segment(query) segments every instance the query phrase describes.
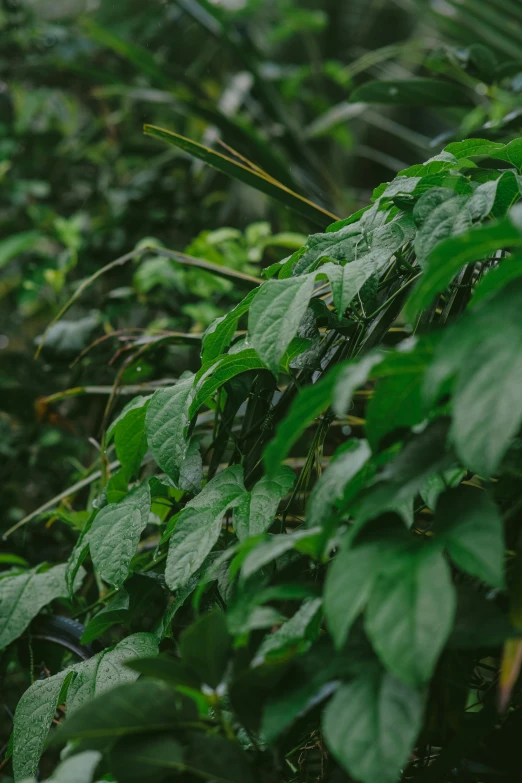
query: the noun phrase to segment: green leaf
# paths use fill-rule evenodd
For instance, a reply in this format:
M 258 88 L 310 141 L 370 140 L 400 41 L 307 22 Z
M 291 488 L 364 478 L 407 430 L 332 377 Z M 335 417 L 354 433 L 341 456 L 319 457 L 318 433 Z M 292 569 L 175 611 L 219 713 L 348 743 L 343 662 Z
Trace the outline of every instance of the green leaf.
M 335 758 L 348 773 L 362 783 L 396 783 L 402 769 L 406 764 L 422 723 L 424 695 L 406 685 L 376 665 L 369 665 L 361 671 L 359 676 L 339 689 L 325 709 L 322 723 L 325 741 Z
M 316 224 L 325 225 L 331 220 L 338 220 L 336 216 L 299 195 L 277 181 L 222 154 L 173 132 L 151 125 L 144 125 L 145 134 L 162 140 L 201 160 L 225 174 L 266 194 Z
M 248 330 L 251 343 L 260 358 L 277 377 L 279 371 L 280 361 L 285 351 L 297 333 L 301 321 L 307 309 L 314 287 L 314 275 L 305 275 L 281 280 L 271 279 L 261 286 L 250 307 L 248 325 Z
M 370 353 L 362 357 L 345 363 L 339 366 L 339 372 L 335 379 L 335 387 L 333 397 L 333 406 L 335 411 L 338 416 L 344 416 L 350 407 L 355 390 L 367 381 L 374 367 L 382 361 L 382 355 L 378 353 Z
M 367 462 L 371 455 L 371 451 L 366 440 L 351 440 L 339 448 L 333 456 L 326 469 L 320 476 L 313 488 L 307 505 L 306 516 L 308 526 L 322 526 L 327 522 L 333 511 L 336 501 L 343 497 L 346 487 Z
M 490 586 L 505 589 L 504 566 L 504 553 L 505 549 L 502 520 L 493 501 L 486 492 L 469 487 L 462 486 L 457 489 L 448 491 L 439 499 L 436 509 L 436 540 L 446 548 L 451 558 L 462 571 L 480 579 Z
M 401 344 L 398 350 L 386 356 L 376 369 L 377 383 L 366 412 L 366 432 L 372 448 L 376 449 L 383 437 L 397 429 L 404 427 L 411 427 L 421 422 L 424 417 L 424 408 L 423 387 L 425 371 L 433 356 L 434 350 L 432 339 L 425 338 L 419 342 L 408 340 Z
M 435 511 L 437 501 L 440 495 L 447 489 L 451 487 L 457 487 L 466 475 L 467 471 L 459 467 L 454 467 L 445 471 L 441 474 L 436 474 L 429 476 L 423 484 L 419 491 L 423 501 L 430 510 Z
M 178 481 L 180 468 L 187 451 L 187 436 L 189 421 L 189 410 L 193 397 L 193 383 L 195 379 L 191 376 L 179 380 L 174 386 L 164 389 L 158 390 L 153 394 L 147 409 L 145 424 L 148 446 L 158 466 L 174 481 Z
M 102 758 L 102 754 L 95 750 L 90 750 L 71 756 L 60 763 L 53 773 L 48 783 L 93 783 L 96 770 Z
M 522 421 L 522 398 L 519 392 L 522 379 L 522 329 L 519 316 L 522 305 L 522 280 L 516 279 L 507 287 L 503 288 L 464 315 L 460 321 L 447 330 L 436 351 L 434 361 L 426 374 L 425 391 L 427 402 L 448 391 L 453 390 L 453 414 L 451 436 L 463 465 L 483 476 L 493 475 Z
M 324 608 L 326 620 L 336 648 L 341 649 L 345 643 L 349 632 L 358 616 L 365 608 L 383 560 L 388 557 L 388 541 L 377 541 L 349 547 L 345 540 L 328 571 L 324 591 Z
M 235 465 L 227 468 L 212 479 L 196 497 L 187 504 L 178 516 L 170 541 L 165 573 L 166 584 L 173 590 L 183 587 L 201 565 L 218 540 L 221 530 L 223 517 L 227 511 L 237 505 L 245 491 L 243 483 L 243 472 L 240 466 Z
M 179 489 L 185 492 L 189 492 L 194 495 L 201 491 L 203 480 L 203 466 L 199 443 L 194 437 L 188 445 L 185 457 L 181 465 L 178 483 Z
M 184 770 L 182 746 L 170 736 L 158 734 L 157 736 L 137 736 L 124 737 L 116 743 L 110 754 L 110 760 L 111 770 L 120 783 L 159 783 L 172 775 Z
M 200 682 L 209 686 L 215 690 L 222 680 L 229 661 L 229 655 L 231 644 L 231 639 L 228 632 L 225 615 L 220 610 L 215 610 L 202 616 L 181 635 L 180 642 L 180 651 L 185 664 L 199 676 Z
M 505 287 L 518 278 L 522 276 L 522 255 L 508 257 L 502 260 L 500 264 L 487 272 L 482 278 L 475 289 L 469 305 L 470 309 L 481 303 L 486 298 Z
M 189 417 L 193 416 L 215 391 L 237 375 L 252 370 L 266 369 L 266 365 L 259 357 L 255 350 L 248 348 L 244 350 L 222 356 L 201 375 L 197 380 L 194 387 L 194 396 L 189 411 Z
M 142 658 L 132 661 L 127 664 L 130 668 L 142 675 L 153 679 L 160 680 L 173 686 L 189 687 L 195 689 L 199 688 L 199 679 L 180 659 L 164 655 L 158 657 L 148 658 Z
M 494 152 L 502 149 L 505 145 L 501 143 L 483 139 L 477 139 L 473 138 L 458 142 L 454 142 L 445 147 L 444 151 L 453 155 L 459 160 L 479 156 L 489 156 Z
M 409 215 L 403 215 L 399 218 L 383 225 L 378 221 L 384 221 L 388 213 L 384 210 L 375 218 L 376 226 L 368 225 L 369 219 L 367 215 L 358 223 L 344 227 L 337 231 L 311 235 L 304 250 L 293 270 L 293 275 L 299 275 L 309 271 L 323 257 L 339 262 L 345 269 L 353 264 L 353 271 L 345 271 L 345 281 L 332 278 L 338 303 L 336 307 L 340 313 L 346 308 L 341 306 L 355 295 L 354 290 L 362 285 L 360 281 L 366 271 L 369 277 L 381 268 L 397 250 L 413 238 L 415 229 L 412 219 Z M 317 273 L 325 271 L 324 267 L 318 269 Z
M 53 744 L 63 743 L 75 739 L 84 740 L 84 746 L 88 746 L 89 742 L 103 740 L 110 741 L 123 736 L 149 732 L 174 731 L 182 727 L 185 722 L 197 720 L 197 712 L 191 701 L 174 691 L 163 683 L 143 679 L 132 683 L 128 682 L 117 686 L 90 701 L 68 718 L 54 734 Z
M 510 170 L 503 173 L 496 182 L 495 197 L 494 204 L 491 210 L 492 216 L 498 219 L 504 218 L 514 203 L 520 199 L 522 188 L 522 178 L 517 174 Z M 491 183 L 485 183 L 479 187 L 482 188 Z M 474 194 L 478 193 L 479 189 L 478 187 Z
M 143 458 L 147 450 L 147 439 L 145 433 L 145 418 L 150 398 L 141 396 L 134 399 L 124 408 L 119 416 L 111 425 L 107 431 L 107 443 L 114 437 L 116 453 L 126 476 L 130 478 L 138 473 Z
M 22 253 L 32 250 L 40 241 L 44 235 L 37 231 L 26 231 L 8 237 L 0 241 L 0 269 L 7 265 L 13 259 Z
M 345 673 L 344 662 L 339 659 L 328 640 L 323 637 L 306 652 L 293 658 L 291 667 L 282 680 L 276 683 L 277 687 L 264 687 L 263 692 L 265 703 L 262 718 L 262 734 L 268 743 L 272 744 L 293 724 L 330 696 L 339 686 L 340 675 Z M 265 677 L 270 677 L 272 667 L 276 674 L 282 661 L 268 659 L 265 663 L 250 670 L 253 676 L 257 675 L 261 679 L 266 670 Z
M 522 167 L 522 138 L 517 138 L 501 148 L 491 153 L 491 157 L 509 162 L 515 167 L 520 170 Z
M 91 557 L 96 568 L 103 579 L 115 587 L 120 587 L 128 576 L 131 560 L 134 555 L 142 533 L 148 522 L 151 503 L 150 489 L 147 481 L 134 489 L 120 502 L 105 506 L 97 515 L 88 534 L 88 539 Z
M 129 601 L 129 595 L 125 589 L 121 589 L 111 601 L 89 621 L 82 635 L 81 640 L 81 644 L 88 644 L 103 634 L 109 628 L 115 624 L 123 623 L 128 619 Z
M 458 84 L 430 78 L 417 78 L 413 79 L 378 81 L 370 81 L 357 88 L 350 96 L 351 102 L 358 102 L 416 106 L 466 106 L 473 105 L 469 92 Z
M 415 241 L 415 252 L 420 266 L 424 268 L 429 253 L 445 238 L 463 233 L 471 228 L 472 218 L 468 205 L 469 197 L 456 194 L 446 188 L 432 188 L 424 193 L 415 205 L 413 212 L 418 231 Z
M 277 466 L 270 476 L 263 476 L 248 494 L 246 494 L 234 511 L 234 529 L 240 541 L 252 536 L 260 535 L 269 529 L 273 521 L 280 502 L 292 488 L 295 480 L 295 474 L 289 466 Z
M 322 598 L 311 598 L 306 600 L 290 619 L 284 623 L 274 632 L 267 635 L 256 652 L 253 665 L 259 665 L 268 656 L 273 656 L 298 647 L 300 654 L 309 647 L 316 637 L 319 631 L 322 615 Z
M 123 683 L 134 681 L 139 674 L 125 665 L 128 661 L 158 654 L 158 641 L 154 635 L 146 632 L 139 632 L 125 638 L 117 646 L 105 650 L 91 658 L 78 664 L 73 667 L 76 675 L 69 686 L 67 697 L 67 712 L 68 718 L 86 703 L 102 693 Z
M 305 530 L 301 530 L 288 534 L 273 535 L 268 540 L 261 542 L 251 550 L 243 562 L 241 571 L 242 579 L 245 580 L 254 574 L 254 573 L 292 549 L 307 553 L 314 553 L 320 532 L 320 528 L 313 528 Z
M 0 649 L 3 649 L 20 636 L 43 607 L 59 597 L 67 597 L 68 591 L 65 579 L 66 565 L 61 564 L 41 573 L 37 573 L 35 569 L 23 574 L 15 576 L 8 576 L 0 580 Z M 74 582 L 74 589 L 78 589 L 82 582 L 85 574 L 84 569 L 79 569 Z
M 207 364 L 218 358 L 228 347 L 237 328 L 239 320 L 249 309 L 251 304 L 259 289 L 255 288 L 247 294 L 245 298 L 225 315 L 217 319 L 208 327 L 203 336 L 202 341 L 202 360 L 203 364 Z
M 40 757 L 43 750 L 46 738 L 59 702 L 63 686 L 67 684 L 74 675 L 70 670 L 65 670 L 44 680 L 37 680 L 21 697 L 16 708 L 13 725 L 13 770 L 15 782 L 36 774 Z
M 386 570 L 380 572 L 372 588 L 365 616 L 365 628 L 373 647 L 388 670 L 405 683 L 413 687 L 423 685 L 431 676 L 440 654 L 451 631 L 455 610 L 456 599 L 450 569 L 441 552 L 436 548 L 420 545 L 398 553 L 388 564 Z
M 306 386 L 293 401 L 287 414 L 277 428 L 275 436 L 266 447 L 263 456 L 265 470 L 268 476 L 272 475 L 291 450 L 292 445 L 296 442 L 308 426 L 322 413 L 329 407 L 336 379 L 340 373 L 337 367 L 331 370 L 316 383 Z
M 383 269 L 393 254 L 414 237 L 414 228 L 409 216 L 401 220 L 390 223 L 376 230 L 371 240 L 371 249 L 354 260 L 342 266 L 330 263 L 326 264 L 318 269 L 317 273 L 326 274 L 330 281 L 335 305 L 340 318 L 368 279 Z
M 406 314 L 412 322 L 417 313 L 429 306 L 434 297 L 446 288 L 464 265 L 484 258 L 500 249 L 508 247 L 522 247 L 522 232 L 511 216 L 507 216 L 503 221 L 474 228 L 464 234 L 446 239 L 433 249 L 426 261 L 426 271 L 419 281 L 406 305 Z
M 444 471 L 454 463 L 454 456 L 445 449 L 448 436 L 448 420 L 440 419 L 434 421 L 420 433 L 411 438 L 399 453 L 377 476 L 374 482 L 361 496 L 356 498 L 356 506 L 354 511 L 357 527 L 387 511 L 395 512 L 402 516 L 403 507 L 412 501 L 430 475 Z M 354 499 L 349 498 L 348 508 Z M 340 504 L 342 511 L 344 507 Z
M 57 706 L 67 698 L 67 726 L 84 702 L 121 684 L 135 680 L 138 674 L 123 664 L 133 658 L 157 654 L 157 640 L 149 633 L 137 633 L 125 639 L 113 649 L 105 650 L 92 658 L 81 662 L 45 680 L 37 680 L 22 696 L 17 706 L 14 718 L 13 768 L 16 780 L 35 773 Z
M 217 783 L 254 783 L 254 776 L 247 756 L 238 743 L 227 740 L 216 734 L 198 732 L 189 735 L 186 756 L 185 770 L 200 779 Z

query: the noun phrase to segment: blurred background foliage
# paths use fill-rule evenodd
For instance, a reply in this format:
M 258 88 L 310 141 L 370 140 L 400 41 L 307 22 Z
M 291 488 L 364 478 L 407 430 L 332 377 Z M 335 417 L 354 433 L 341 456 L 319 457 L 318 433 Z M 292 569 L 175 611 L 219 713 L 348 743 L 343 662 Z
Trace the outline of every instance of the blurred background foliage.
M 285 207 L 182 152 L 143 135 L 143 123 L 165 127 L 245 163 L 251 162 L 282 183 L 342 219 L 369 202 L 373 188 L 404 168 L 435 155 L 446 142 L 469 135 L 506 139 L 520 133 L 522 80 L 522 6 L 515 0 L 148 0 L 3 0 L 0 12 L 2 47 L 0 53 L 0 486 L 4 531 L 68 486 L 85 478 L 99 465 L 98 439 L 116 388 L 120 389 L 117 405 L 144 384 L 150 388 L 198 366 L 199 334 L 246 293 L 239 283 L 147 249 L 154 244 L 258 277 L 262 268 L 290 254 L 316 226 Z M 64 504 L 59 526 L 53 513 L 44 526 L 24 527 L 10 541 L 9 551 L 35 562 L 65 559 L 73 541 L 66 528 L 83 524 Z M 38 362 L 34 350 L 46 326 L 75 292 L 81 293 L 65 317 L 50 329 Z M 101 275 L 83 292 L 77 287 L 106 264 L 138 247 L 144 249 Z

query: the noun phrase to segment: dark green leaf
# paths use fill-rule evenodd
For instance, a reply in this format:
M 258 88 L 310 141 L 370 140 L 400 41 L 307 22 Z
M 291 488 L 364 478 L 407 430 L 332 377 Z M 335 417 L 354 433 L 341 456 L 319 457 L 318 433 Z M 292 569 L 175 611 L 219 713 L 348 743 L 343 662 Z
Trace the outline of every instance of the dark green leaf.
M 376 665 L 368 665 L 354 680 L 340 688 L 329 703 L 323 715 L 323 730 L 326 743 L 337 760 L 346 771 L 362 783 L 396 783 L 402 769 L 406 764 L 421 725 L 424 706 L 424 695 L 406 685 Z
M 469 487 L 462 486 L 455 490 L 450 490 L 439 499 L 436 509 L 436 520 L 437 540 L 445 546 L 451 558 L 461 570 L 478 578 L 492 586 L 501 589 L 505 588 L 504 567 L 504 555 L 503 524 L 495 505 L 486 492 Z
M 202 616 L 182 634 L 180 641 L 180 649 L 184 663 L 198 675 L 201 682 L 215 689 L 221 682 L 228 663 L 231 643 L 224 614 L 217 609 Z
M 197 712 L 191 701 L 162 683 L 144 679 L 136 682 L 120 685 L 94 698 L 67 719 L 54 734 L 54 743 L 64 743 L 75 738 L 90 741 L 103 739 L 111 740 L 128 735 L 149 732 L 173 731 L 197 719 Z
M 495 472 L 522 420 L 522 398 L 519 392 L 522 376 L 522 332 L 519 315 L 522 304 L 522 280 L 516 279 L 510 286 L 499 290 L 489 299 L 485 299 L 468 313 L 446 333 L 437 348 L 434 360 L 426 375 L 425 392 L 428 401 L 453 388 L 453 418 L 451 433 L 458 454 L 465 466 L 485 476 L 490 476 Z
M 308 502 L 306 518 L 308 526 L 322 526 L 328 521 L 337 500 L 343 497 L 346 487 L 354 477 L 363 467 L 371 455 L 371 451 L 366 440 L 351 440 L 336 451 L 324 472 L 320 476 L 313 489 Z
M 102 635 L 112 625 L 125 622 L 128 616 L 129 602 L 129 596 L 125 589 L 121 589 L 111 601 L 89 621 L 81 638 L 82 644 L 87 644 Z
M 158 734 L 157 736 L 137 736 L 124 737 L 117 742 L 110 754 L 111 769 L 116 776 L 119 783 L 159 783 L 174 774 L 183 771 L 183 747 L 170 736 Z
M 355 90 L 350 97 L 351 102 L 359 102 L 419 106 L 465 106 L 473 103 L 468 92 L 458 84 L 430 78 L 408 79 L 384 81 L 374 81 L 368 82 Z
M 450 569 L 441 552 L 436 548 L 421 545 L 401 552 L 388 563 L 386 570 L 380 572 L 372 588 L 365 617 L 365 627 L 373 647 L 388 670 L 405 683 L 413 687 L 422 686 L 431 676 L 439 656 L 451 631 L 454 616 L 456 600 Z

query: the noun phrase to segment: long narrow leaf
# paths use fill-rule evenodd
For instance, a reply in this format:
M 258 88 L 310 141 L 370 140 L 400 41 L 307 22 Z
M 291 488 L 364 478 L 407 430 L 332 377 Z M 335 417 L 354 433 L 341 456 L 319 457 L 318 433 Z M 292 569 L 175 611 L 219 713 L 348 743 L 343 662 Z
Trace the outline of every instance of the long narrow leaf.
M 291 209 L 320 226 L 324 226 L 331 220 L 339 220 L 335 215 L 294 192 L 282 184 L 255 171 L 222 154 L 180 135 L 165 129 L 150 125 L 144 125 L 145 134 L 166 142 L 201 160 L 225 174 L 246 184 L 270 196 Z

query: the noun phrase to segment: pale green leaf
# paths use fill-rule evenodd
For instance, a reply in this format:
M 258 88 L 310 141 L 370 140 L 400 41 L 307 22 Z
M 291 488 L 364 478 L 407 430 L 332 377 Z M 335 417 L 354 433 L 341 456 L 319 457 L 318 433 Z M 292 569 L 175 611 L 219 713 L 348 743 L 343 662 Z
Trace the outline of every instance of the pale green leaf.
M 218 318 L 208 327 L 203 336 L 202 343 L 202 362 L 206 364 L 216 359 L 225 352 L 229 345 L 237 328 L 240 317 L 248 311 L 253 300 L 259 289 L 257 288 L 249 292 L 244 299 L 225 315 Z
M 502 222 L 485 224 L 458 236 L 447 238 L 433 249 L 426 261 L 426 271 L 419 281 L 407 304 L 406 311 L 410 320 L 414 319 L 416 314 L 429 305 L 435 296 L 447 288 L 454 277 L 464 265 L 484 258 L 500 249 L 508 247 L 522 247 L 522 232 L 516 223 L 508 215 Z
M 0 269 L 21 254 L 33 249 L 40 241 L 44 235 L 37 231 L 26 231 L 8 237 L 0 241 Z
M 76 675 L 69 686 L 67 697 L 67 712 L 68 718 L 85 703 L 102 693 L 120 684 L 133 681 L 137 678 L 138 674 L 124 664 L 132 660 L 157 655 L 158 651 L 158 641 L 152 633 L 139 632 L 125 638 L 116 646 L 103 651 L 93 657 L 74 666 Z
M 43 750 L 46 738 L 62 694 L 62 685 L 65 689 L 75 673 L 67 669 L 51 677 L 41 680 L 36 680 L 20 699 L 16 708 L 13 725 L 13 769 L 15 782 L 24 778 L 36 774 L 40 757 Z
M 520 170 L 522 167 L 522 138 L 517 138 L 500 148 L 491 153 L 491 157 L 509 162 L 515 167 Z
M 177 482 L 181 465 L 186 454 L 188 444 L 187 439 L 189 420 L 189 410 L 193 395 L 193 383 L 195 379 L 191 376 L 179 380 L 174 386 L 156 391 L 153 395 L 147 409 L 145 424 L 148 446 L 158 466 L 171 478 Z
M 458 159 L 465 159 L 477 156 L 491 156 L 492 153 L 502 149 L 506 146 L 503 143 L 490 141 L 491 140 L 473 138 L 458 142 L 454 142 L 445 147 L 445 151 L 453 155 Z
M 166 732 L 178 729 L 187 721 L 197 720 L 197 712 L 190 700 L 176 693 L 164 683 L 147 679 L 141 679 L 135 682 L 126 682 L 99 695 L 68 718 L 59 728 L 54 737 L 55 743 L 76 739 L 85 740 L 84 745 L 101 740 L 108 740 L 133 734 L 140 734 L 148 731 L 157 732 L 159 727 Z
M 222 356 L 201 375 L 197 380 L 194 387 L 194 396 L 189 409 L 189 417 L 192 417 L 214 392 L 234 377 L 244 372 L 266 369 L 266 365 L 259 357 L 256 351 L 250 348 Z
M 35 681 L 23 695 L 18 703 L 14 718 L 13 768 L 16 780 L 35 773 L 58 704 L 66 700 L 68 720 L 74 712 L 86 701 L 125 682 L 132 682 L 138 677 L 138 673 L 125 666 L 126 662 L 139 657 L 156 655 L 158 651 L 157 639 L 150 633 L 137 633 L 125 639 L 112 649 L 105 650 L 90 659 L 82 661 L 47 679 Z
M 322 526 L 328 521 L 337 500 L 343 497 L 347 486 L 367 462 L 371 455 L 371 451 L 366 440 L 351 440 L 337 450 L 325 470 L 321 475 L 314 486 L 307 505 L 306 516 L 308 526 Z
M 147 439 L 145 433 L 145 419 L 148 406 L 151 398 L 142 396 L 134 399 L 124 408 L 116 420 L 112 423 L 107 432 L 107 443 L 114 437 L 116 453 L 126 476 L 130 478 L 138 472 L 143 458 L 147 450 Z
M 94 750 L 89 750 L 74 755 L 61 762 L 55 770 L 47 783 L 93 783 L 96 770 L 102 758 L 102 754 L 98 751 Z
M 69 592 L 65 580 L 66 564 L 60 564 L 46 571 L 39 573 L 34 569 L 26 573 L 14 576 L 8 576 L 0 580 L 0 649 L 4 648 L 22 634 L 41 609 L 52 601 L 59 597 L 66 597 Z M 83 569 L 79 569 L 74 580 L 74 589 L 78 588 L 83 580 L 85 573 Z
M 272 523 L 280 502 L 290 490 L 295 480 L 295 475 L 291 468 L 286 466 L 278 466 L 270 476 L 263 476 L 256 484 L 251 491 L 244 496 L 234 511 L 234 529 L 240 541 L 252 536 L 256 536 L 267 531 Z
M 339 371 L 335 379 L 335 387 L 333 397 L 333 407 L 338 416 L 344 416 L 349 410 L 355 390 L 364 384 L 369 378 L 374 367 L 382 361 L 382 354 L 376 353 L 370 353 L 358 359 L 355 359 L 340 366 Z
M 81 639 L 81 644 L 87 644 L 100 636 L 110 627 L 115 624 L 125 622 L 128 616 L 129 602 L 129 596 L 126 590 L 122 587 L 118 592 L 101 611 L 94 615 L 87 625 Z
M 322 598 L 311 598 L 304 601 L 295 614 L 274 632 L 267 635 L 256 652 L 254 665 L 259 665 L 266 657 L 298 646 L 301 654 L 312 643 L 319 630 L 322 614 Z
M 301 530 L 288 534 L 280 534 L 271 536 L 268 540 L 261 542 L 251 550 L 243 562 L 241 570 L 242 579 L 246 580 L 254 573 L 275 560 L 287 552 L 294 549 L 306 553 L 315 553 L 321 531 L 318 527 L 305 530 Z
M 223 517 L 227 511 L 237 505 L 246 491 L 243 484 L 243 472 L 241 466 L 235 465 L 226 469 L 213 478 L 196 497 L 187 504 L 177 518 L 170 541 L 165 573 L 166 582 L 172 591 L 185 586 L 190 578 L 201 565 L 218 540 L 221 530 Z
M 314 275 L 304 275 L 282 280 L 269 280 L 261 286 L 250 307 L 248 325 L 248 330 L 251 343 L 260 358 L 276 376 L 279 372 L 280 360 L 291 341 L 297 333 L 301 321 L 307 309 L 314 287 Z
M 128 576 L 131 560 L 135 553 L 142 533 L 148 522 L 151 503 L 150 489 L 147 481 L 134 489 L 119 502 L 105 506 L 97 515 L 88 534 L 88 539 L 91 557 L 96 568 L 103 579 L 115 587 L 120 587 Z
M 308 426 L 313 423 L 315 419 L 330 406 L 336 379 L 339 374 L 339 368 L 335 367 L 318 381 L 305 387 L 293 401 L 288 413 L 277 427 L 275 436 L 266 447 L 263 456 L 263 461 L 267 475 L 272 475 Z

